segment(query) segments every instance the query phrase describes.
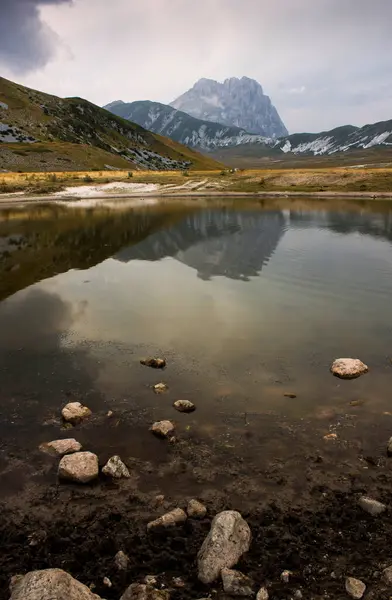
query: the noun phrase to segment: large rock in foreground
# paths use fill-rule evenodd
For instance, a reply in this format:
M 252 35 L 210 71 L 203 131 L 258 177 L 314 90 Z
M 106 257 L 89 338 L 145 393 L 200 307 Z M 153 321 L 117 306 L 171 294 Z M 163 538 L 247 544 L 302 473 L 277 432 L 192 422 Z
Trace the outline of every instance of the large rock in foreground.
M 59 465 L 58 474 L 60 478 L 81 483 L 87 483 L 98 477 L 99 472 L 98 457 L 94 454 L 90 452 L 79 452 L 70 455 L 64 456 L 61 460 Z
M 215 516 L 212 522 L 210 531 L 203 544 L 198 554 L 198 576 L 199 580 L 206 584 L 211 583 L 218 578 L 223 568 L 229 569 L 235 565 L 243 554 L 249 550 L 251 539 L 251 532 L 247 523 L 238 511 L 224 511 Z
M 101 600 L 100 597 L 92 593 L 89 588 L 82 584 L 67 573 L 60 569 L 48 569 L 39 571 L 33 571 L 18 579 L 14 585 L 11 585 L 11 595 L 10 600 Z
M 73 453 L 78 452 L 82 449 L 82 445 L 76 440 L 72 438 L 68 439 L 61 439 L 41 444 L 39 447 L 40 450 L 48 454 L 55 456 L 61 456 Z
M 368 366 L 358 359 L 346 358 L 341 358 L 335 360 L 331 366 L 331 369 L 330 369 L 334 376 L 343 379 L 355 379 L 368 372 L 369 369 Z

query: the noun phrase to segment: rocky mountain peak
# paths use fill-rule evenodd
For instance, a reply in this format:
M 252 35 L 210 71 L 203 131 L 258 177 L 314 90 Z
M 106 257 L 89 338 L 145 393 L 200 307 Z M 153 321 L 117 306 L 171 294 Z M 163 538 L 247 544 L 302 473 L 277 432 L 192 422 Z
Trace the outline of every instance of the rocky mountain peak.
M 171 103 L 172 107 L 182 111 L 196 118 L 242 128 L 250 133 L 254 133 L 269 137 L 279 137 L 287 135 L 287 131 L 276 109 L 272 104 L 270 98 L 264 94 L 262 86 L 255 80 L 244 76 L 240 79 L 236 77 L 228 78 L 222 83 L 209 79 L 203 78 L 196 82 L 193 87 Z

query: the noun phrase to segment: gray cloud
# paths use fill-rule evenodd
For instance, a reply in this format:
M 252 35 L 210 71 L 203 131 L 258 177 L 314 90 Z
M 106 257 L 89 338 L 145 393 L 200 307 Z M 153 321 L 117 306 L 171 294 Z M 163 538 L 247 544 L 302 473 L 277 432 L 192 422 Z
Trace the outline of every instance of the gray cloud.
M 52 56 L 56 42 L 56 35 L 46 23 L 42 21 L 40 14 L 40 6 L 47 4 L 55 4 L 70 3 L 74 0 L 1 0 L 0 5 L 0 63 L 12 69 L 15 73 L 22 73 L 43 67 Z
M 349 123 L 356 125 L 392 118 L 392 73 L 391 69 L 392 43 L 390 28 L 392 21 L 392 0 L 240 0 L 142 0 L 77 0 L 71 12 L 64 6 L 43 6 L 41 11 L 42 27 L 50 27 L 72 51 L 72 57 L 64 53 L 41 70 L 23 77 L 21 83 L 63 96 L 81 96 L 101 105 L 120 98 L 127 101 L 146 99 L 169 102 L 189 88 L 198 78 L 205 77 L 221 80 L 227 77 L 247 75 L 258 80 L 277 107 L 290 131 L 318 131 Z M 24 54 L 22 65 L 30 60 L 22 39 L 19 51 Z M 9 75 L 16 73 L 16 61 L 8 57 Z M 0 56 L 3 43 L 1 28 L 5 19 L 2 14 L 0 29 Z M 21 4 L 16 0 L 6 0 L 6 5 Z M 32 0 L 27 5 L 37 7 Z

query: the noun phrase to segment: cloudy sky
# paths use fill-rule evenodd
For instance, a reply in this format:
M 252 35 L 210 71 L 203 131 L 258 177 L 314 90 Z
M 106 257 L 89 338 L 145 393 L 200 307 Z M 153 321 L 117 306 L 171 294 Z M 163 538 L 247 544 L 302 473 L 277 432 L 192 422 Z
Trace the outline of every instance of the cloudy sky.
M 318 131 L 349 123 L 358 125 L 392 118 L 392 0 L 4 0 L 0 0 L 0 74 L 29 86 L 62 96 L 80 96 L 101 105 L 116 99 L 128 101 L 149 99 L 167 103 L 188 89 L 202 76 L 223 81 L 226 77 L 247 75 L 258 80 L 277 108 L 289 131 Z

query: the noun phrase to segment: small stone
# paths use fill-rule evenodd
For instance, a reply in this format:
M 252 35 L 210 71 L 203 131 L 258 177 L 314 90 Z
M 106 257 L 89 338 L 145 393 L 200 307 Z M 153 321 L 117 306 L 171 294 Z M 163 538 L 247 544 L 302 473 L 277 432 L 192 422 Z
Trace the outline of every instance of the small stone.
M 174 432 L 175 428 L 174 424 L 171 421 L 167 420 L 162 420 L 164 421 L 155 422 L 150 429 L 156 436 L 166 438 L 170 436 Z
M 376 500 L 372 499 L 368 497 L 363 496 L 359 499 L 358 503 L 361 508 L 373 516 L 376 516 L 382 513 L 386 510 L 386 505 Z
M 266 588 L 264 587 L 262 587 L 257 594 L 256 599 L 257 600 L 269 600 L 269 594 Z
M 155 520 L 148 523 L 147 526 L 147 530 L 156 529 L 156 528 L 173 526 L 179 523 L 186 521 L 187 517 L 186 513 L 180 508 L 177 508 L 167 513 Z
M 106 416 L 109 418 L 111 418 L 113 415 L 114 414 L 113 411 L 110 410 L 108 411 Z
M 67 404 L 62 410 L 62 416 L 65 421 L 70 423 L 74 425 L 80 422 L 91 415 L 91 411 L 88 407 L 84 406 L 79 402 L 73 402 Z
M 284 393 L 284 397 L 290 398 L 293 399 L 297 397 L 297 395 L 293 393 Z
M 58 474 L 60 478 L 82 483 L 87 483 L 98 477 L 99 472 L 98 457 L 94 454 L 90 452 L 78 452 L 73 454 L 64 456 L 61 460 L 59 465 Z
M 249 550 L 251 539 L 251 532 L 248 525 L 239 512 L 230 510 L 218 513 L 212 521 L 210 531 L 204 541 L 200 549 L 197 557 L 198 565 L 198 576 L 199 580 L 206 584 L 212 583 L 219 577 L 220 573 L 223 568 L 230 568 L 237 564 L 242 555 Z
M 187 513 L 189 517 L 194 518 L 202 518 L 206 515 L 207 511 L 206 507 L 200 502 L 197 499 L 193 499 L 188 502 L 187 509 Z
M 392 565 L 383 570 L 382 575 L 382 577 L 385 583 L 388 585 L 392 586 Z
M 124 464 L 119 456 L 111 457 L 101 471 L 106 475 L 117 479 L 124 478 L 130 478 L 130 474 L 125 464 Z
M 349 405 L 353 407 L 359 407 L 364 405 L 365 401 L 361 399 L 356 399 L 358 400 L 353 400 L 349 402 Z
M 116 553 L 116 554 L 114 558 L 115 562 L 115 564 L 118 570 L 127 570 L 130 561 L 128 556 L 122 551 L 121 550 Z
M 48 454 L 55 456 L 61 456 L 73 453 L 78 452 L 82 449 L 82 445 L 73 438 L 65 439 L 56 440 L 49 442 L 41 444 L 39 447 L 40 450 Z
M 155 384 L 153 387 L 155 393 L 160 394 L 161 394 L 167 391 L 168 389 L 168 385 L 162 382 L 161 383 Z
M 38 530 L 34 532 L 28 537 L 29 541 L 29 545 L 33 547 L 38 546 L 46 542 L 47 537 L 47 533 L 46 531 L 42 529 L 43 530 Z
M 289 570 L 284 570 L 281 574 L 280 578 L 282 582 L 286 584 L 289 583 L 290 578 L 293 573 Z
M 330 369 L 334 376 L 344 379 L 355 379 L 368 372 L 369 370 L 368 366 L 358 359 L 346 358 L 335 359 Z
M 144 579 L 144 583 L 150 586 L 153 586 L 157 584 L 157 580 L 156 576 L 152 575 L 146 575 Z
M 360 580 L 355 578 L 347 577 L 345 583 L 345 588 L 347 592 L 352 598 L 356 600 L 360 600 L 364 594 L 366 589 L 366 585 Z
M 139 361 L 143 365 L 148 366 L 152 368 L 159 369 L 163 369 L 166 365 L 166 359 L 148 357 Z
M 388 442 L 387 451 L 388 456 L 392 457 L 392 437 L 391 437 Z
M 294 599 L 297 600 L 302 600 L 303 598 L 303 594 L 301 590 L 296 590 L 294 594 Z
M 164 590 L 157 590 L 151 586 L 144 584 L 140 584 L 134 583 L 129 586 L 125 592 L 121 597 L 120 600 L 170 600 L 170 595 L 168 591 Z
M 173 577 L 172 582 L 173 587 L 180 589 L 185 587 L 185 583 L 183 579 L 180 577 Z
M 158 495 L 155 497 L 155 501 L 157 505 L 159 505 L 163 504 L 164 500 L 165 500 L 165 496 L 163 495 Z
M 221 571 L 221 575 L 223 584 L 223 588 L 226 593 L 233 596 L 253 596 L 253 584 L 252 580 L 240 572 L 235 570 L 232 570 L 224 567 Z
M 173 403 L 174 408 L 180 412 L 189 413 L 194 411 L 196 407 L 193 403 L 187 400 L 178 400 Z
M 328 434 L 327 433 L 324 437 L 323 435 L 323 439 L 327 441 L 332 441 L 338 439 L 338 437 L 336 433 L 332 433 Z
M 103 583 L 106 587 L 110 588 L 112 587 L 112 583 L 110 579 L 108 577 L 104 577 L 103 579 Z

